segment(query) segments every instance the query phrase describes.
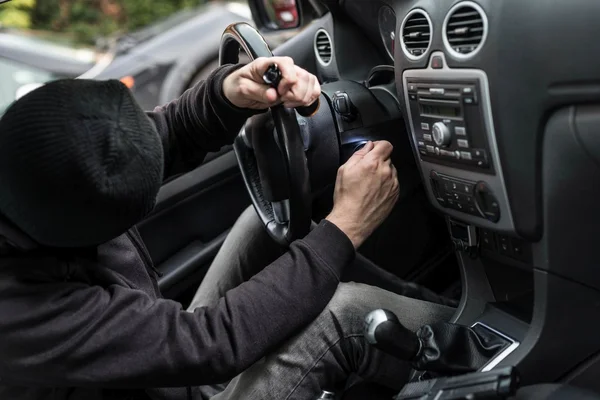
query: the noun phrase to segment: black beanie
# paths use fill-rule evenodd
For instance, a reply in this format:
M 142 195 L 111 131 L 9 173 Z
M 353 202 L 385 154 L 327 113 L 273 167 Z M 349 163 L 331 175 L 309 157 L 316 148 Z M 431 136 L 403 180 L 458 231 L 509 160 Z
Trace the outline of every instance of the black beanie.
M 60 80 L 45 85 L 29 93 L 14 103 L 0 120 L 0 213 L 42 246 L 66 248 L 94 246 L 107 241 L 123 233 L 138 222 L 152 210 L 162 181 L 163 151 L 160 138 L 153 123 L 136 102 L 129 90 L 118 81 Z

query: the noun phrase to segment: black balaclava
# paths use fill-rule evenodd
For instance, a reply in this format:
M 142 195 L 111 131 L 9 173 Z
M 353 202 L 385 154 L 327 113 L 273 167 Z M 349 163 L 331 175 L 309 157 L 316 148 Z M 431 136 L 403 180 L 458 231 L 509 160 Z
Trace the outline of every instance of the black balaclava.
M 160 137 L 153 123 L 136 102 L 129 90 L 118 81 L 60 80 L 48 84 L 29 93 L 14 103 L 0 120 L 0 213 L 42 246 L 64 248 L 86 247 L 101 244 L 123 233 L 138 222 L 152 210 L 162 181 L 163 167 L 163 150 Z

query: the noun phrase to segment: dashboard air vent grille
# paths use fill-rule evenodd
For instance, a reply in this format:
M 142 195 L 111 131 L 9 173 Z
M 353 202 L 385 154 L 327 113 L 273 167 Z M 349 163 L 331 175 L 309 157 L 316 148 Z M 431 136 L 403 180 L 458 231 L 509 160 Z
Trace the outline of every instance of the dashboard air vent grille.
M 327 65 L 331 62 L 332 54 L 332 42 L 330 37 L 328 33 L 324 30 L 320 30 L 316 33 L 315 40 L 315 51 L 318 59 L 323 65 Z
M 431 42 L 431 23 L 426 13 L 421 10 L 412 10 L 406 17 L 402 26 L 402 36 L 401 41 L 404 52 L 409 58 L 414 59 L 422 57 L 427 51 Z
M 474 3 L 469 2 L 467 3 L 460 3 L 451 10 L 446 19 L 445 30 L 445 40 L 449 49 L 453 51 L 454 55 L 471 56 L 479 49 L 485 39 L 487 27 L 487 22 L 483 10 Z

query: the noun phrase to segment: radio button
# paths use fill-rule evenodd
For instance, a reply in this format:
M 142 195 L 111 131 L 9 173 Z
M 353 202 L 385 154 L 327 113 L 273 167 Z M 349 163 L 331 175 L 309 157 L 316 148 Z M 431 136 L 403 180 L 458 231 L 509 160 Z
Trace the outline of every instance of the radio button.
M 442 122 L 436 122 L 432 128 L 432 133 L 434 142 L 440 147 L 444 147 L 449 145 L 452 139 L 452 135 L 447 125 Z
M 430 134 L 423 134 L 423 137 L 425 141 L 427 141 L 431 142 L 433 139 L 432 140 L 432 135 Z
M 430 94 L 434 94 L 443 95 L 445 94 L 445 89 L 443 88 L 430 88 L 429 90 Z
M 476 160 L 482 160 L 487 158 L 486 153 L 487 152 L 483 149 L 473 149 L 472 152 L 473 158 Z
M 427 145 L 426 148 L 427 152 L 430 153 L 434 153 L 435 151 L 433 146 L 429 145 Z
M 464 139 L 458 139 L 457 141 L 458 147 L 465 148 L 469 148 L 469 144 L 468 140 Z
M 430 128 L 428 123 L 421 123 L 421 129 L 424 130 L 429 130 Z
M 470 152 L 466 151 L 462 151 L 460 152 L 461 156 L 461 159 L 465 160 L 470 161 L 472 160 L 472 156 Z
M 454 130 L 456 135 L 459 136 L 466 136 L 466 132 L 465 127 L 455 127 Z

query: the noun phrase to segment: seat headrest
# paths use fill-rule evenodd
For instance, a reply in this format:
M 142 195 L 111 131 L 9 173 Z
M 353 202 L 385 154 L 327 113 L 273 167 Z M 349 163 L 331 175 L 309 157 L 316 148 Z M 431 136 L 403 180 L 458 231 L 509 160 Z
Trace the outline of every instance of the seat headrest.
M 6 239 L 11 245 L 20 250 L 27 251 L 32 250 L 38 247 L 38 245 L 35 241 L 22 231 L 4 217 L 5 216 L 0 215 L 0 236 Z

